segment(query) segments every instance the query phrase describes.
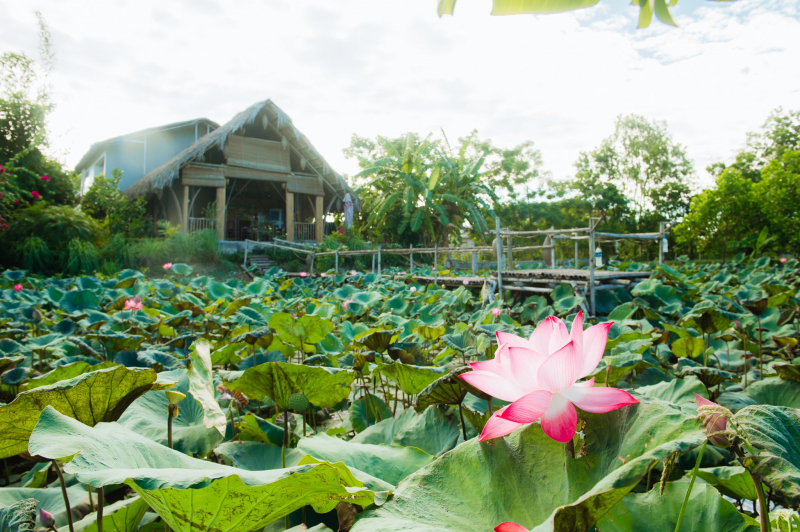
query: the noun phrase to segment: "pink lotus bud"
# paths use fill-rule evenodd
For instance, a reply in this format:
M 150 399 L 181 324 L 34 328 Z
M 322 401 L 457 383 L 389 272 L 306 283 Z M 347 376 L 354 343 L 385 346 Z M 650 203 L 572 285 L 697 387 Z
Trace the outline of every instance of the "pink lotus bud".
M 512 522 L 505 522 L 494 528 L 495 532 L 528 532 L 528 529 L 516 523 Z
M 469 284 L 469 281 L 466 279 L 465 278 L 462 282 L 462 284 L 466 286 L 467 285 Z
M 714 434 L 726 430 L 728 421 L 726 417 L 721 414 L 715 413 L 704 414 L 700 413 L 700 418 L 705 427 L 708 434 Z M 726 448 L 730 447 L 731 443 L 727 436 L 723 434 L 717 434 L 707 438 L 711 444 L 721 448 Z M 695 393 L 696 402 L 698 408 L 706 406 L 719 406 L 719 405 Z
M 345 300 L 342 305 L 345 310 L 348 310 L 349 308 L 349 304 L 354 302 L 351 300 Z
M 322 273 L 319 275 L 323 278 L 326 278 L 327 276 L 327 274 L 323 272 L 324 273 Z
M 162 265 L 163 269 L 168 270 L 172 268 L 173 264 L 174 263 L 169 262 L 167 264 L 166 262 L 163 266 Z
M 779 259 L 780 263 L 784 264 L 789 260 L 785 257 L 782 257 Z
M 39 514 L 39 520 L 42 526 L 46 528 L 52 528 L 55 524 L 55 520 L 53 515 L 49 512 L 45 510 L 40 506 L 38 510 Z
M 498 316 L 502 313 L 502 309 L 498 308 L 493 308 L 491 311 L 492 315 L 494 316 Z
M 415 288 L 417 287 L 411 286 L 410 288 L 410 292 L 416 292 L 417 289 Z
M 303 278 L 307 277 L 307 273 L 305 272 L 300 272 L 300 277 Z
M 15 292 L 20 292 L 23 290 L 23 286 L 20 284 L 15 284 L 13 288 Z

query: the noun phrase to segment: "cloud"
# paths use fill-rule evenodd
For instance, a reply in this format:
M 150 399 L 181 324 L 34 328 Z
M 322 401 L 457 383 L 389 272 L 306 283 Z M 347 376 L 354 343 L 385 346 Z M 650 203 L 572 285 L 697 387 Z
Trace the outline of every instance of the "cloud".
M 593 149 L 613 131 L 615 117 L 630 112 L 667 122 L 675 140 L 685 145 L 701 176 L 709 162 L 731 158 L 744 143 L 746 132 L 757 129 L 774 107 L 800 108 L 800 25 L 797 2 L 786 0 L 684 3 L 672 8 L 679 29 L 654 21 L 650 29 L 636 30 L 637 8 L 609 1 L 581 12 L 542 16 L 489 17 L 490 1 L 460 2 L 455 17 L 436 18 L 434 1 L 308 0 L 303 2 L 246 0 L 235 4 L 209 1 L 174 3 L 151 0 L 113 2 L 90 0 L 68 6 L 56 0 L 34 0 L 0 5 L 8 30 L 0 36 L 0 49 L 36 51 L 36 24 L 33 9 L 42 11 L 52 30 L 58 61 L 53 79 L 57 108 L 51 118 L 53 149 L 73 165 L 94 141 L 142 128 L 202 116 L 222 123 L 258 99 L 273 97 L 337 170 L 355 174 L 356 164 L 342 155 L 351 135 L 398 135 L 408 131 L 438 134 L 441 127 L 451 139 L 478 129 L 480 136 L 509 147 L 533 139 L 554 177 L 569 177 L 579 152 Z

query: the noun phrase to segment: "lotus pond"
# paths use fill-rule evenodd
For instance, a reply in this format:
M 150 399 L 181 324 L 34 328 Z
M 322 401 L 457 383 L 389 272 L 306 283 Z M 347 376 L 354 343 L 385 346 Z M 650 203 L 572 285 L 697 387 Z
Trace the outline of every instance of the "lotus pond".
M 550 295 L 486 300 L 478 290 L 421 285 L 403 272 L 288 277 L 277 269 L 248 282 L 195 276 L 187 264 L 173 264 L 157 279 L 129 269 L 114 277 L 36 278 L 8 270 L 0 281 L 0 477 L 0 532 L 25 532 L 46 528 L 62 532 L 351 530 L 355 532 L 573 531 L 630 532 L 800 530 L 800 358 L 798 352 L 800 266 L 796 260 L 781 263 L 765 257 L 720 264 L 657 266 L 651 278 L 634 286 L 598 293 L 598 318 L 583 316 L 580 297 L 565 283 Z M 611 263 L 616 268 L 642 268 L 646 265 Z

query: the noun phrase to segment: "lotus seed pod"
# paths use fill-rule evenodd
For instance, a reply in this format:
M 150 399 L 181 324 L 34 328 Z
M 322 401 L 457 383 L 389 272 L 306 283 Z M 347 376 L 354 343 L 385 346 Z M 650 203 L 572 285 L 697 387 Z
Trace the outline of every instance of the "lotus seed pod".
M 297 393 L 290 396 L 288 403 L 289 409 L 293 411 L 306 411 L 309 406 L 309 402 L 305 395 L 301 393 Z
M 171 391 L 169 390 L 165 392 L 168 399 L 170 405 L 176 405 L 186 398 L 186 395 L 180 392 L 176 391 Z

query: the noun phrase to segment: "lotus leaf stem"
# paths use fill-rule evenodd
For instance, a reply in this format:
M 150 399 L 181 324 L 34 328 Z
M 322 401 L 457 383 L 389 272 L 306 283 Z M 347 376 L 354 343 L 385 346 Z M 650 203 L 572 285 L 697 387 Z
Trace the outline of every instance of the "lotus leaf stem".
M 467 439 L 466 427 L 463 415 L 462 407 L 462 403 L 459 403 L 458 408 L 459 406 L 459 414 L 462 427 L 463 436 L 466 443 Z
M 675 532 L 679 532 L 679 530 L 694 484 L 697 477 L 697 473 L 705 450 L 708 442 L 707 438 L 703 443 L 694 467 L 692 473 L 692 477 L 679 513 L 678 519 L 676 523 Z
M 771 525 L 769 515 L 769 507 L 766 500 L 761 482 L 757 480 L 753 473 L 748 470 L 757 493 L 759 505 L 760 529 L 761 532 L 771 532 Z
M 759 344 L 758 342 L 759 354 L 759 380 L 764 380 L 763 369 L 763 361 L 762 338 L 762 332 L 761 325 L 760 316 L 757 315 L 758 335 Z
M 101 486 L 98 490 L 97 520 L 97 532 L 103 532 L 103 514 L 105 498 L 104 493 L 104 487 Z
M 52 460 L 53 466 L 58 476 L 65 505 L 68 524 L 70 532 L 74 532 L 74 528 L 72 516 L 71 508 L 67 492 L 66 484 L 61 470 L 56 460 Z

